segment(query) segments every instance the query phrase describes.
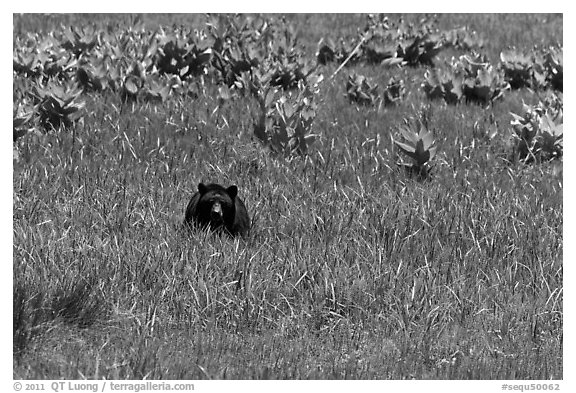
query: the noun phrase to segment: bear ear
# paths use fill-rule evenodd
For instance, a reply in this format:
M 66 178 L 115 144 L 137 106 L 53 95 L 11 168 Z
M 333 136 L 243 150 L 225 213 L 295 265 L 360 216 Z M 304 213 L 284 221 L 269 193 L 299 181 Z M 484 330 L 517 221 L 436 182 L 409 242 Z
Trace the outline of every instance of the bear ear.
M 206 193 L 207 191 L 207 187 L 203 183 L 199 183 L 198 186 L 198 190 L 202 195 Z
M 236 185 L 232 185 L 226 189 L 226 191 L 230 196 L 233 200 L 237 195 L 238 190 Z

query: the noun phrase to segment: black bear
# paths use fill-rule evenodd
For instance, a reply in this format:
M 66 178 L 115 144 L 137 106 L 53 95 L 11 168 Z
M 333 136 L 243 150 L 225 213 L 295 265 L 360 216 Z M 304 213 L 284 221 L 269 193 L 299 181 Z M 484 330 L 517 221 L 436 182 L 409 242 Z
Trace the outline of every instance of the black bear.
M 209 227 L 211 230 L 219 232 L 224 231 L 233 236 L 241 235 L 243 237 L 248 233 L 250 226 L 250 222 L 247 210 L 242 200 L 237 196 L 238 190 L 236 184 L 226 188 L 218 184 L 208 184 L 198 183 L 198 191 L 192 197 L 186 209 L 184 223 L 190 227 L 195 224 L 203 228 Z

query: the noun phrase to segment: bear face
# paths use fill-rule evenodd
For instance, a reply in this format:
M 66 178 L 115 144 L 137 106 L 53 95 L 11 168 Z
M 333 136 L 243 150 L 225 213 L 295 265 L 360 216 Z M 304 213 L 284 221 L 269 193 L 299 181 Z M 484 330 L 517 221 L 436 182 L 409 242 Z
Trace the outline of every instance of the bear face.
M 238 190 L 237 186 L 233 185 L 227 188 L 217 184 L 208 184 L 198 183 L 198 191 L 192 197 L 187 207 L 184 222 L 190 226 L 194 224 L 203 228 L 209 227 L 212 230 L 218 232 L 224 231 L 233 236 L 240 235 L 244 236 L 249 231 L 249 219 L 247 210 L 242 200 L 237 196 Z
M 222 187 L 212 184 L 207 186 L 200 182 L 198 189 L 200 196 L 197 206 L 197 217 L 201 224 L 208 225 L 214 230 L 216 230 L 223 226 L 228 222 L 233 222 L 235 212 L 234 199 L 237 194 L 237 186 L 232 186 L 226 189 Z

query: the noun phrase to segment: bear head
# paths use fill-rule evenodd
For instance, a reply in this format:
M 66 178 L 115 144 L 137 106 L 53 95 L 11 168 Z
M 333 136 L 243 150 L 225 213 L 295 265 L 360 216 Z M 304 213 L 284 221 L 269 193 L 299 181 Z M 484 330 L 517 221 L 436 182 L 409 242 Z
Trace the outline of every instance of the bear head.
M 225 188 L 217 184 L 207 184 L 199 183 L 198 187 L 199 197 L 197 209 L 200 221 L 210 226 L 214 230 L 232 225 L 235 218 L 235 199 L 238 191 L 237 186 L 233 185 L 227 188 Z

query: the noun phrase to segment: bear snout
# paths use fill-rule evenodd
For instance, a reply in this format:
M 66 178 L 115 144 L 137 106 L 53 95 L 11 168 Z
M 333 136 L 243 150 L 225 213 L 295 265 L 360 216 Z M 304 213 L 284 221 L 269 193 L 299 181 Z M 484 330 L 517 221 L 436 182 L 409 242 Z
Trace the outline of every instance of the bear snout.
M 218 223 L 222 223 L 223 221 L 223 213 L 222 206 L 219 202 L 215 202 L 212 207 L 210 213 L 211 220 L 212 220 Z

